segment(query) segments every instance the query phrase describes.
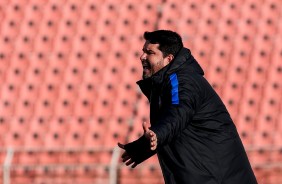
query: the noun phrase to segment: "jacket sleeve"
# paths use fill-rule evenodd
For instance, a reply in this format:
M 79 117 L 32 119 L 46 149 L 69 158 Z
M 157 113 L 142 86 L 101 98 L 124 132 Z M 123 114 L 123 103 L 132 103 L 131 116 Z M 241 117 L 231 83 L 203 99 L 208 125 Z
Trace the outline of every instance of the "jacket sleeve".
M 161 112 L 162 112 L 156 122 L 151 126 L 151 130 L 156 133 L 158 142 L 158 147 L 163 145 L 169 143 L 183 131 L 190 123 L 201 100 L 200 93 L 198 85 L 197 77 L 189 76 L 185 74 L 179 74 L 178 76 L 176 73 L 170 75 L 169 81 L 168 81 L 164 90 L 166 90 L 165 93 L 169 94 L 171 100 L 168 100 L 169 103 L 165 105 Z

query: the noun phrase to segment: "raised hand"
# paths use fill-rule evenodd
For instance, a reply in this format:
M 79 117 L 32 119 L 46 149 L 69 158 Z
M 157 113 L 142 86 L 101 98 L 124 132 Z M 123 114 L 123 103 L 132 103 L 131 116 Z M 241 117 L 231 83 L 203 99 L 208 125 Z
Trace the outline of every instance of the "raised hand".
M 143 122 L 143 128 L 145 137 L 150 140 L 150 146 L 151 150 L 156 150 L 157 146 L 157 137 L 156 135 L 153 131 L 149 129 L 149 124 L 147 122 Z

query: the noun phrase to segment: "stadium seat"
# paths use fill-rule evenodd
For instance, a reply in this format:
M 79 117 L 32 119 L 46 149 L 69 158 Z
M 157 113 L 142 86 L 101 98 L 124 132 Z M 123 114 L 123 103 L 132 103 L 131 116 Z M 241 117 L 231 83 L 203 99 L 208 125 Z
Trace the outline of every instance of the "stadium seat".
M 49 83 L 57 84 L 62 83 L 64 75 L 64 70 L 54 66 L 50 66 L 52 67 L 48 67 L 46 70 L 44 81 L 44 82 Z
M 63 66 L 66 66 L 66 62 L 63 62 L 65 58 L 64 59 L 65 53 L 69 53 L 71 50 L 72 43 L 71 40 L 72 37 L 68 35 L 63 32 L 60 33 L 57 33 L 55 38 L 54 39 L 54 46 L 53 50 L 57 51 L 57 57 L 55 57 L 53 63 L 54 61 L 58 62 L 58 60 L 62 62 L 59 62 L 65 65 Z
M 220 14 L 221 5 L 218 1 L 214 0 L 207 0 L 203 2 L 203 7 L 202 5 L 201 10 L 202 18 L 210 18 L 212 20 L 217 20 L 219 18 Z
M 110 35 L 107 35 L 106 32 L 103 32 L 99 33 L 99 32 L 95 34 L 92 39 L 93 40 L 92 43 L 93 43 L 91 47 L 92 47 L 93 52 L 95 53 L 97 57 L 104 56 L 99 59 L 103 59 L 103 57 L 108 56 L 103 54 L 107 54 L 104 52 L 108 50 L 112 47 Z
M 0 121 L 0 135 L 5 135 L 5 133 L 7 133 L 9 131 L 10 123 L 8 119 L 8 117 L 6 117 L 2 115 L 1 114 Z M 3 137 L 1 137 L 1 141 L 0 143 L 3 147 L 4 142 L 3 141 Z
M 70 150 L 68 151 L 63 152 L 60 154 L 59 163 L 68 164 L 73 164 L 78 163 L 78 153 L 79 152 Z M 74 146 L 73 148 L 76 146 L 72 145 L 69 145 L 71 144 L 65 143 L 67 144 L 66 147 L 71 148 L 69 147 Z M 74 141 L 69 141 L 69 143 L 73 142 Z M 69 136 L 66 137 L 70 138 Z M 68 141 L 67 138 L 66 141 Z
M 0 100 L 0 114 L 2 114 L 6 116 L 10 116 L 9 117 L 13 116 L 15 108 L 15 102 L 11 101 L 13 100 L 6 99 L 2 97 L 3 99 Z
M 29 130 L 27 135 L 26 136 L 24 144 L 26 148 L 32 148 L 30 149 L 36 148 L 34 149 L 39 148 L 43 145 L 44 141 L 44 133 L 37 129 L 38 130 L 34 129 L 33 130 Z M 36 153 L 35 156 L 36 158 Z M 32 153 L 34 153 L 33 151 Z
M 248 67 L 249 65 L 248 60 L 248 56 L 243 52 L 238 51 L 240 50 L 235 50 L 232 55 L 231 53 L 230 60 L 229 71 L 227 74 L 227 80 L 235 82 L 239 84 L 244 84 L 244 83 L 246 80 L 248 72 Z M 240 60 L 242 62 L 237 62 Z
M 17 67 L 9 67 L 11 68 L 7 71 L 8 73 L 6 75 L 6 81 L 9 82 L 10 82 L 18 86 L 23 83 L 25 72 L 25 71 Z
M 242 99 L 243 84 L 239 82 L 236 80 L 228 79 L 223 90 L 222 98 L 233 120 L 236 122 L 236 121 L 238 114 L 240 103 L 241 97 Z
M 70 66 L 66 68 L 64 74 L 64 82 L 73 84 L 75 86 L 79 86 L 80 83 L 81 85 L 83 75 L 83 71 L 84 71 L 81 67 L 75 66 Z M 74 65 L 78 65 L 78 63 L 76 64 L 72 64 Z
M 68 100 L 72 102 L 73 102 L 77 99 L 78 95 L 78 93 L 79 87 L 71 83 L 64 83 L 60 85 L 60 88 L 58 92 L 58 96 L 59 98 Z
M 273 144 L 274 136 L 272 132 L 271 131 L 263 130 L 259 130 L 259 129 L 255 132 L 254 139 L 254 146 L 257 146 L 258 147 L 262 145 L 265 147 L 272 146 Z M 257 163 L 260 161 L 256 161 Z M 270 159 L 269 157 L 268 159 Z M 270 155 L 270 152 L 269 153 Z
M 224 2 L 221 7 L 222 8 L 221 11 L 221 16 L 225 18 L 226 19 L 228 19 L 234 21 L 238 19 L 239 16 L 240 18 L 240 10 L 239 8 L 241 4 L 239 4 L 243 2 L 242 1 L 232 0 L 228 0 Z
M 30 131 L 33 132 L 38 132 L 38 134 L 45 135 L 46 132 L 48 131 L 50 123 L 49 124 L 50 118 L 51 117 L 42 117 L 35 115 L 30 121 Z
M 64 145 L 64 141 L 63 134 L 60 133 L 61 129 L 58 129 L 54 130 L 50 130 L 46 133 L 44 141 L 44 144 L 45 148 L 50 149 L 55 149 L 62 148 Z M 49 159 L 53 160 L 54 159 L 56 158 L 50 158 L 43 158 L 45 161 L 42 162 L 47 162 L 51 161 Z M 53 157 L 55 156 L 48 154 L 51 152 L 47 153 L 46 154 L 52 157 Z M 48 160 L 45 160 L 46 159 Z
M 278 18 L 281 12 L 279 11 L 281 8 L 281 2 L 278 0 L 266 0 L 263 4 L 263 6 L 261 8 L 261 13 L 262 17 L 268 17 L 276 19 Z
M 125 167 L 121 167 L 119 171 L 120 175 L 119 180 L 120 183 L 127 184 L 136 183 L 136 184 L 140 182 L 140 175 L 138 170 L 137 169 L 133 169 Z
M 269 17 L 268 15 L 262 16 L 262 17 L 259 22 L 259 27 L 264 27 L 264 29 L 260 29 L 259 28 L 258 33 L 262 34 L 266 34 L 271 35 L 271 36 L 276 35 L 278 26 L 276 25 L 278 25 L 278 21 L 276 17 L 271 17 L 272 14 L 271 13 Z
M 104 144 L 104 137 L 106 130 L 108 126 L 108 116 L 103 117 L 99 116 L 93 116 L 93 118 L 89 119 L 89 127 L 87 133 L 85 134 L 84 147 L 87 148 L 99 148 L 103 146 Z
M 258 17 L 255 16 L 259 16 L 255 14 L 257 13 L 254 14 L 254 15 L 251 14 L 252 13 L 251 11 L 247 13 L 250 15 L 241 15 L 241 18 L 238 24 L 238 30 L 240 33 L 245 32 L 247 32 L 251 34 L 255 35 L 257 31 L 257 24 L 255 24 L 256 21 Z M 249 6 L 245 5 L 245 8 Z M 254 16 L 256 17 L 254 18 L 253 16 Z M 252 7 L 251 4 L 250 6 Z
M 70 122 L 70 117 L 55 117 L 50 120 L 49 130 L 48 133 L 52 133 L 53 132 L 59 136 L 64 134 L 68 134 L 70 124 L 69 120 Z M 64 140 L 63 138 L 60 139 Z M 51 134 L 50 136 L 52 136 Z M 53 138 L 55 138 L 54 136 Z
M 251 163 L 256 163 L 254 164 L 260 165 L 269 163 L 270 159 L 271 159 L 270 152 L 262 147 L 263 148 L 258 147 L 258 149 L 251 152 L 250 157 L 249 155 L 249 159 Z
M 90 117 L 92 115 L 93 111 L 93 104 L 94 100 L 92 99 L 95 97 L 89 98 L 79 97 L 74 104 L 74 114 L 78 117 Z
M 15 66 L 11 66 L 7 72 L 6 76 L 6 80 L 8 83 L 12 83 L 18 86 L 24 82 L 25 72 L 26 71 L 20 68 Z
M 41 69 L 44 67 L 40 67 L 32 65 L 32 66 L 29 67 L 26 72 L 26 76 L 25 80 L 28 85 L 32 88 L 39 88 L 38 86 L 41 84 L 44 79 L 45 74 L 44 69 Z
M 63 33 L 68 36 L 71 37 L 75 35 L 75 32 L 77 20 L 77 16 L 73 15 L 69 12 L 67 12 L 71 14 L 65 14 L 65 12 L 63 11 L 70 9 L 70 11 L 73 11 L 73 9 L 76 9 L 74 5 L 73 7 L 72 4 L 68 9 L 66 5 L 64 5 L 65 10 L 62 10 L 62 21 L 59 22 L 58 29 L 57 31 Z
M 25 98 L 19 98 L 17 104 L 16 102 L 15 110 L 15 114 L 13 115 L 20 117 L 31 118 L 33 115 L 35 102 Z
M 109 126 L 107 132 L 108 132 L 106 136 L 105 137 L 105 146 L 112 148 L 117 145 L 117 142 L 125 142 L 127 133 L 128 133 L 128 125 L 126 121 L 124 122 L 118 120 L 120 119 L 117 119 L 113 118 L 109 120 L 108 124 Z
M 75 102 L 70 98 L 67 97 L 69 96 L 62 96 L 61 98 L 60 96 L 56 103 L 55 108 L 55 115 L 61 117 L 67 117 L 72 116 L 72 115 L 74 111 L 74 104 Z
M 241 13 L 241 18 L 246 18 L 244 17 L 250 18 L 254 20 L 257 20 L 259 18 L 261 6 L 263 4 L 261 0 L 255 1 L 257 0 L 246 0 L 248 1 L 244 2 Z
M 97 90 L 98 86 L 95 86 L 90 83 L 83 82 L 80 86 L 78 90 L 77 96 L 79 97 L 77 98 L 84 99 L 88 99 L 91 104 L 92 104 L 92 108 L 96 107 L 95 106 L 94 99 L 96 99 L 98 94 Z
M 84 139 L 84 137 L 87 132 L 89 128 L 90 116 L 89 117 L 87 116 L 76 116 L 72 118 L 71 119 L 69 123 L 69 131 L 73 133 L 74 135 L 74 133 L 78 134 L 83 137 L 80 139 Z
M 49 151 L 45 150 L 39 152 L 39 164 L 43 164 L 41 165 L 48 164 L 55 164 L 59 163 L 59 160 L 60 156 L 59 152 L 53 151 L 52 150 L 52 145 L 49 146 L 51 146 Z M 44 175 L 46 175 L 49 170 L 46 171 L 42 170 L 41 171 L 41 172 L 45 172 Z M 55 144 L 53 148 L 56 148 Z
M 164 182 L 162 178 L 162 173 L 160 169 L 161 168 L 156 167 L 157 163 L 156 161 L 154 165 L 150 165 L 146 167 L 144 167 L 141 169 L 140 176 L 141 183 L 145 183 L 160 184 Z M 150 158 L 147 162 L 153 158 L 154 156 Z
M 18 148 L 23 147 L 24 143 L 24 135 L 22 131 L 16 130 L 11 131 L 7 132 L 5 138 L 4 137 L 5 147 L 7 147 Z

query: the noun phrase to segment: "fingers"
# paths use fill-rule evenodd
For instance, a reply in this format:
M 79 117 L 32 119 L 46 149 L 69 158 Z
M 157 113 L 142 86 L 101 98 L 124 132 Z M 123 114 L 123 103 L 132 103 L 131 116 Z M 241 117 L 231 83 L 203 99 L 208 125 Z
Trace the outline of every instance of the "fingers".
M 125 149 L 125 146 L 123 144 L 119 143 L 118 142 L 118 146 L 123 149 Z
M 150 131 L 149 130 L 149 126 L 147 122 L 143 122 L 143 124 L 142 124 L 144 132 Z
M 133 166 L 132 164 L 131 168 L 135 168 L 138 164 L 137 163 L 133 163 Z
M 157 146 L 157 139 L 156 134 L 151 131 L 149 135 L 150 137 L 150 142 L 151 150 L 156 150 Z

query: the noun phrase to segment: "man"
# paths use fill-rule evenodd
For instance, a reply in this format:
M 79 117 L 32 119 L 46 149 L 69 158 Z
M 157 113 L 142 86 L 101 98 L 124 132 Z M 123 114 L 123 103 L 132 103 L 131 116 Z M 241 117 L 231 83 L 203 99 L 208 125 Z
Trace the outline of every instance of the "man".
M 160 30 L 152 32 L 145 32 L 144 37 L 146 41 L 143 48 L 143 53 L 140 58 L 143 66 L 143 80 L 137 82 L 143 92 L 147 97 L 150 102 L 150 119 L 151 127 L 149 128 L 147 123 L 143 123 L 144 135 L 136 141 L 124 145 L 119 143 L 118 146 L 126 150 L 122 156 L 123 162 L 134 167 L 156 153 L 157 153 L 166 184 L 256 184 L 257 182 L 249 162 L 245 151 L 234 124 L 226 108 L 220 98 L 203 76 L 204 74 L 203 70 L 191 54 L 190 50 L 183 47 L 182 39 L 177 33 L 166 30 Z

